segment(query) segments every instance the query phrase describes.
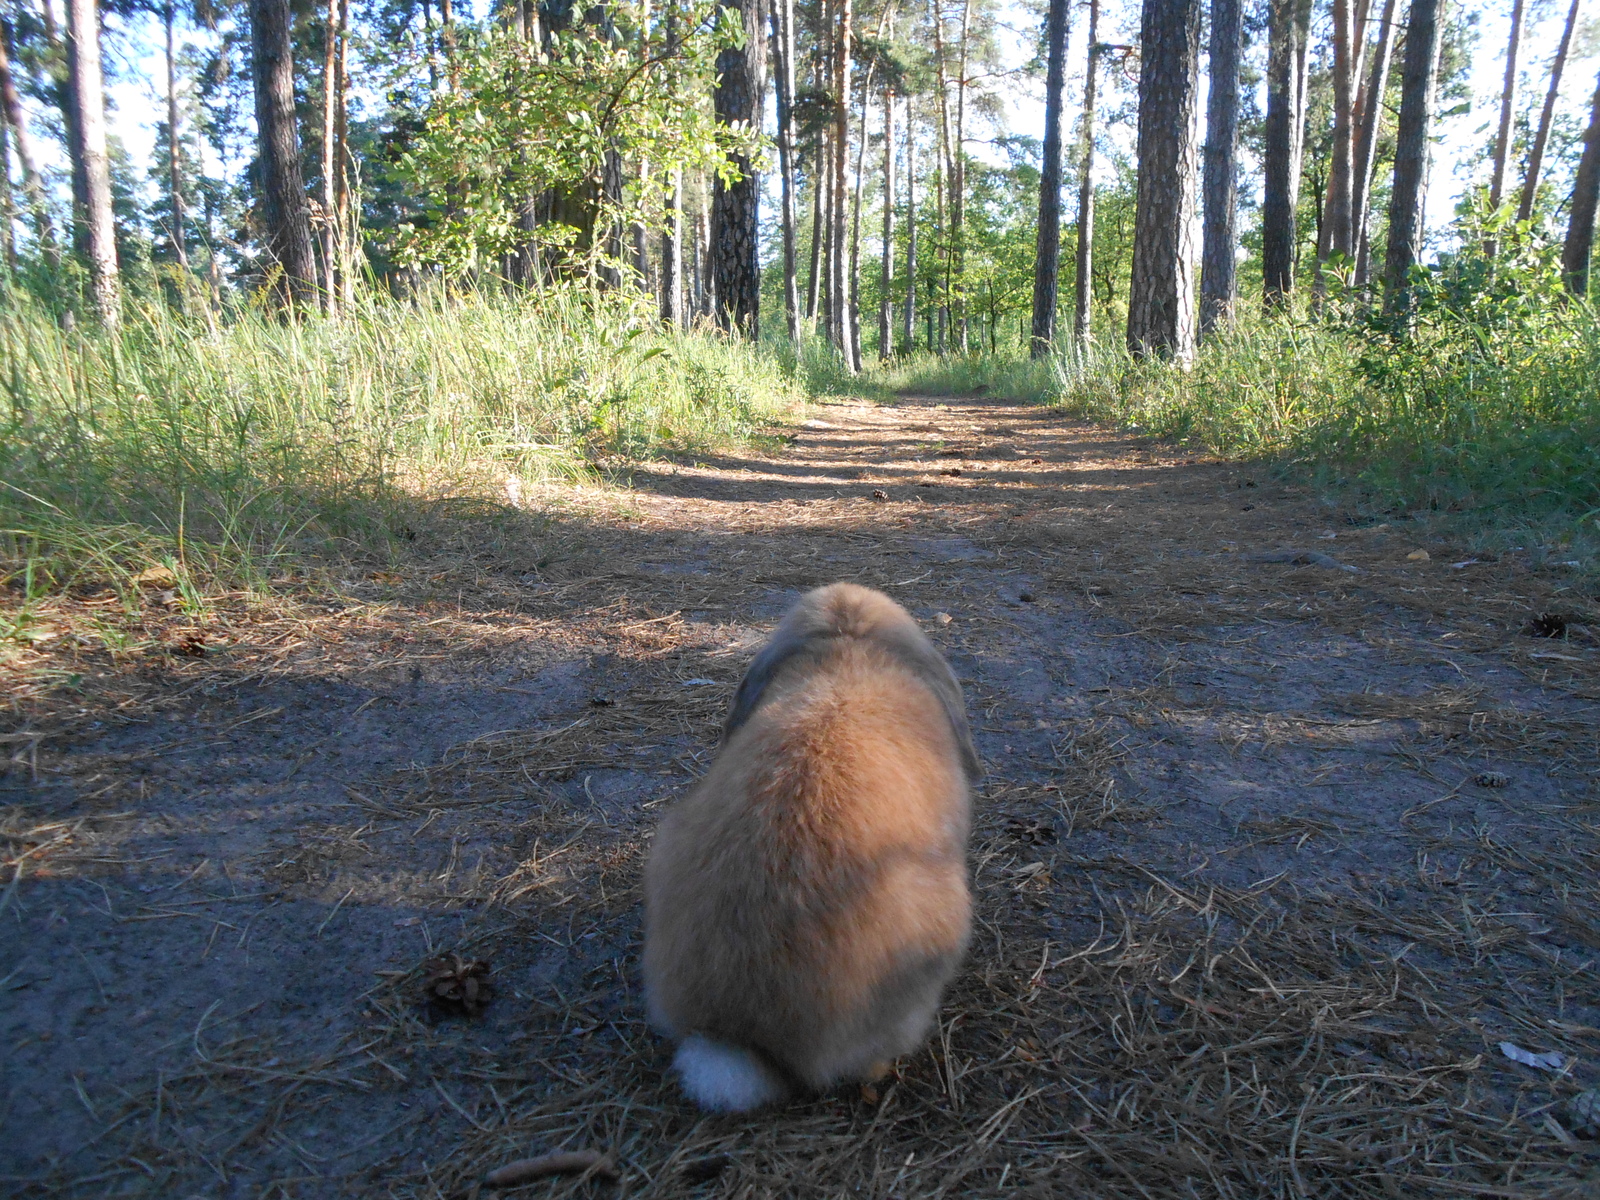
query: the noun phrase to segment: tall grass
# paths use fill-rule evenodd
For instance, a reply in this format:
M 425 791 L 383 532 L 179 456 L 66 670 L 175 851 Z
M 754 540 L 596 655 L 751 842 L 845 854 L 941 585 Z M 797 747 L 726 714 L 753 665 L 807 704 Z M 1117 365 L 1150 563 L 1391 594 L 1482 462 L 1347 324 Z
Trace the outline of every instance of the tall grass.
M 1056 393 L 1056 380 L 1050 360 L 1032 360 L 1024 356 L 980 354 L 940 356 L 925 351 L 883 364 L 869 363 L 867 374 L 870 381 L 885 390 L 894 393 L 929 396 L 983 395 L 991 398 L 1025 402 L 1044 402 Z
M 773 355 L 713 335 L 665 333 L 623 303 L 559 291 L 528 302 L 477 294 L 429 296 L 410 304 L 369 296 L 348 316 L 287 321 L 250 311 L 216 329 L 156 306 L 132 313 L 117 333 L 63 332 L 39 307 L 20 297 L 0 305 L 0 376 L 0 570 L 59 585 L 83 570 L 114 579 L 163 558 L 232 575 L 258 575 L 283 557 L 341 540 L 372 547 L 404 535 L 405 510 L 421 498 L 584 474 L 596 461 L 740 442 L 792 409 L 803 396 Z
M 1534 327 L 1491 330 L 1421 329 L 1413 339 L 1290 320 L 1244 322 L 1206 343 L 1189 368 L 1158 361 L 1135 363 L 1113 350 L 1060 358 L 1056 365 L 1058 402 L 1087 416 L 1139 427 L 1159 436 L 1190 441 L 1231 456 L 1282 459 L 1355 491 L 1379 507 L 1583 522 L 1600 513 L 1600 322 L 1587 306 L 1553 311 Z

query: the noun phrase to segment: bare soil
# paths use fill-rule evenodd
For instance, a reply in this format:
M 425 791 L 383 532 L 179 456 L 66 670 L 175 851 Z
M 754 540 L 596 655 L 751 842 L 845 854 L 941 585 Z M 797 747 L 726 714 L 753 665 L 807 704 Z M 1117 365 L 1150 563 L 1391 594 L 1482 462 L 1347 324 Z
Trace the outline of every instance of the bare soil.
M 550 492 L 532 508 L 441 505 L 394 564 L 345 563 L 266 598 L 225 594 L 192 616 L 151 600 L 131 625 L 108 596 L 65 597 L 44 615 L 59 635 L 7 659 L 0 807 L 0 1189 L 10 1196 L 467 1196 L 493 1167 L 552 1150 L 602 1150 L 620 1175 L 546 1178 L 515 1194 L 1199 1197 L 1596 1196 L 1600 1156 L 1571 1103 L 1600 1079 L 1600 627 L 1592 582 L 1518 552 L 1492 559 L 1434 540 L 1423 522 L 1348 513 L 1268 474 L 1022 406 L 908 399 L 895 406 L 824 405 L 783 450 L 637 466 L 623 490 Z M 920 619 L 961 676 L 987 772 L 972 851 L 980 933 L 932 1043 L 885 1082 L 744 1119 L 700 1116 L 679 1098 L 638 1000 L 639 870 L 658 812 L 705 770 L 722 710 L 750 654 L 799 591 L 842 578 L 885 589 Z M 476 1016 L 424 1003 L 428 961 L 487 960 L 493 996 Z M 1552 1069 L 1514 1063 L 1499 1043 L 1560 1056 Z

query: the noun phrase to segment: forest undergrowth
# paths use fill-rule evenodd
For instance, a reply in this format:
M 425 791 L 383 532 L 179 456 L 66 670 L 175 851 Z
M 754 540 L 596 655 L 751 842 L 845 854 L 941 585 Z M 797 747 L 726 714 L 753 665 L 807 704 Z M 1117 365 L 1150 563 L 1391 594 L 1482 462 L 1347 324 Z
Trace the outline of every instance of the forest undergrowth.
M 602 302 L 575 292 L 552 291 L 533 304 L 479 293 L 440 294 L 405 303 L 367 295 L 357 310 L 334 319 L 309 314 L 291 322 L 253 308 L 221 321 L 178 315 L 160 303 L 132 312 L 116 332 L 64 331 L 40 308 L 22 299 L 0 306 L 0 347 L 6 395 L 0 435 L 0 560 L 30 594 L 88 583 L 126 588 L 143 570 L 165 570 L 180 592 L 208 581 L 252 587 L 308 558 L 359 554 L 380 559 L 416 536 L 417 523 L 454 504 L 527 506 L 549 484 L 601 479 L 616 464 L 654 455 L 747 443 L 800 404 L 803 392 L 775 354 L 709 334 L 665 332 L 625 297 Z
M 152 569 L 191 604 L 211 585 L 259 587 L 308 560 L 400 555 L 421 525 L 461 506 L 539 507 L 558 496 L 551 484 L 603 480 L 635 460 L 750 444 L 798 415 L 806 398 L 843 394 L 889 402 L 897 395 L 980 395 L 1045 403 L 1308 480 L 1372 512 L 1423 515 L 1486 538 L 1531 540 L 1555 556 L 1590 563 L 1600 542 L 1600 323 L 1587 304 L 1517 303 L 1441 280 L 1430 284 L 1404 337 L 1377 320 L 1298 313 L 1245 317 L 1207 340 L 1191 364 L 1130 360 L 1112 337 L 1040 362 L 1003 354 L 902 357 L 852 377 L 821 339 L 752 347 L 709 331 L 666 333 L 636 301 L 555 290 L 529 302 L 478 293 L 438 293 L 403 303 L 371 295 L 344 317 L 285 320 L 253 308 L 218 319 L 179 315 L 158 302 L 140 308 L 114 333 L 62 330 L 43 309 L 17 297 L 0 307 L 0 352 L 7 363 L 0 459 L 0 553 L 9 584 L 27 599 L 85 584 L 127 589 Z

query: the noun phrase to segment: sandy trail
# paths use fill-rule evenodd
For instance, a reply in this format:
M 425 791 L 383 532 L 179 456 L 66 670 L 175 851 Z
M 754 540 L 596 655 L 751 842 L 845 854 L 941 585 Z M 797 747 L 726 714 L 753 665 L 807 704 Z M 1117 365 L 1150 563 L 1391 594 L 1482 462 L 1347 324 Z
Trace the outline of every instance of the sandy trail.
M 547 1149 L 597 1147 L 615 1156 L 627 1195 L 1068 1194 L 1091 1196 L 1578 1196 L 1595 1187 L 1600 1159 L 1568 1110 L 1600 1058 L 1600 656 L 1594 600 L 1565 568 L 1513 553 L 1494 560 L 1426 540 L 1415 521 L 1350 515 L 1272 477 L 1025 406 L 909 399 L 895 406 L 823 405 L 782 450 L 640 466 L 623 494 L 558 493 L 536 513 L 457 505 L 424 527 L 398 567 L 357 567 L 283 605 L 222 596 L 203 620 L 151 608 L 131 644 L 114 655 L 87 637 L 101 600 L 63 601 L 53 616 L 66 634 L 11 662 L 0 936 L 0 1175 L 13 1195 L 464 1196 L 488 1167 Z M 678 1100 L 637 1001 L 637 872 L 657 810 L 703 770 L 727 699 L 750 652 L 799 590 L 838 578 L 884 588 L 921 620 L 962 677 L 987 774 L 973 850 L 981 935 L 934 1042 L 876 1095 L 833 1095 L 749 1122 L 701 1119 Z M 453 951 L 492 962 L 496 996 L 479 1019 L 433 1019 L 419 1004 L 423 961 Z M 1559 1073 L 1509 1062 L 1500 1041 L 1571 1060 Z M 1544 613 L 1568 619 L 1560 640 L 1521 632 Z

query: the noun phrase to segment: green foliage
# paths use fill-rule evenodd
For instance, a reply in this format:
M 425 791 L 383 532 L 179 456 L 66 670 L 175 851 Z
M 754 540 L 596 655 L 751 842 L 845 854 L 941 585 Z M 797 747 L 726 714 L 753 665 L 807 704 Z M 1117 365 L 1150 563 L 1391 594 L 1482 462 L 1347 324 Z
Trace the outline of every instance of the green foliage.
M 742 38 L 742 26 L 718 3 L 694 2 L 675 15 L 673 47 L 663 43 L 663 31 L 639 26 L 650 10 L 638 4 L 595 9 L 604 18 L 553 35 L 546 47 L 495 21 L 478 27 L 458 26 L 449 68 L 453 83 L 434 92 L 423 129 L 401 156 L 401 175 L 427 200 L 423 216 L 402 226 L 398 256 L 403 263 L 441 265 L 449 274 L 496 269 L 507 256 L 527 248 L 598 268 L 608 251 L 602 231 L 635 222 L 657 228 L 666 179 L 674 168 L 728 171 L 728 151 L 753 152 L 759 131 L 719 127 L 711 107 L 717 52 Z M 619 151 L 648 157 L 650 171 L 621 188 Z
M 1582 525 L 1600 509 L 1600 322 L 1592 307 L 1557 302 L 1555 269 L 1546 252 L 1526 252 L 1490 262 L 1475 254 L 1460 255 L 1437 270 L 1415 273 L 1413 320 L 1399 333 L 1386 318 L 1339 320 L 1337 295 L 1321 320 L 1246 318 L 1205 344 L 1191 367 L 1129 360 L 1117 349 L 1058 359 L 1059 400 L 1088 416 L 1134 425 L 1157 435 L 1200 443 L 1225 454 L 1295 461 L 1363 494 L 1372 505 L 1396 511 L 1439 511 Z
M 453 496 L 518 498 L 526 485 L 590 473 L 597 463 L 744 441 L 794 408 L 801 396 L 773 357 L 743 343 L 705 335 L 664 333 L 629 300 L 555 288 L 532 301 L 436 292 L 407 305 L 371 295 L 349 316 L 285 323 L 252 311 L 213 331 L 157 305 L 133 311 L 115 336 L 88 329 L 65 334 L 37 304 L 17 296 L 0 309 L 0 362 L 6 363 L 0 436 L 0 577 L 31 569 L 35 579 L 60 587 L 82 573 L 116 581 L 169 558 L 181 586 L 188 573 L 259 580 L 282 558 L 342 548 L 371 554 L 406 536 L 422 505 Z

